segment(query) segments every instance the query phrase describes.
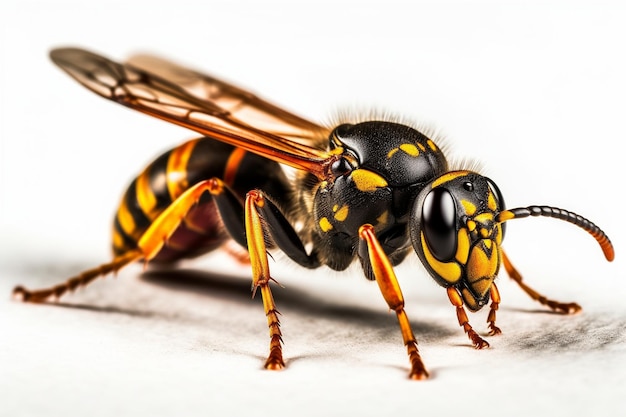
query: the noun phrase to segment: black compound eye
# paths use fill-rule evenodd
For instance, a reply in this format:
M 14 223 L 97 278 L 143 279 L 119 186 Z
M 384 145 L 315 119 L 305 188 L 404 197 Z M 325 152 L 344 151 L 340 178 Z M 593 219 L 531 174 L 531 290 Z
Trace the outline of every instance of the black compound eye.
M 425 198 L 422 210 L 422 226 L 424 233 L 426 242 L 432 254 L 440 261 L 447 261 L 452 259 L 456 252 L 457 241 L 456 218 L 456 208 L 452 197 L 448 190 L 441 188 L 435 188 Z
M 339 176 L 344 175 L 349 173 L 354 169 L 346 158 L 341 157 L 341 158 L 333 162 L 331 166 L 331 171 L 334 176 Z

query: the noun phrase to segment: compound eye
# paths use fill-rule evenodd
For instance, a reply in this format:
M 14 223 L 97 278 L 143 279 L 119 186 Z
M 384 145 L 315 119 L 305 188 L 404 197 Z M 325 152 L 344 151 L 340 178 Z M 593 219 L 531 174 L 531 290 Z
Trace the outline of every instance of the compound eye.
M 447 261 L 452 259 L 456 252 L 457 241 L 456 220 L 456 209 L 453 198 L 448 190 L 441 188 L 435 188 L 425 198 L 422 210 L 422 226 L 427 244 L 433 255 L 440 261 Z
M 331 170 L 332 174 L 336 177 L 348 174 L 353 170 L 353 168 L 347 159 L 343 157 L 333 162 L 331 166 Z

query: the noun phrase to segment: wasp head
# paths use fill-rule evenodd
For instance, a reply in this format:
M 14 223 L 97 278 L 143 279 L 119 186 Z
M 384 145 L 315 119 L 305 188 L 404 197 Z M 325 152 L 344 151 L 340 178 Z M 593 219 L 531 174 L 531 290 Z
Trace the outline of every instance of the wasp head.
M 445 287 L 453 286 L 459 290 L 467 307 L 474 311 L 478 310 L 488 302 L 491 285 L 498 273 L 501 261 L 501 245 L 504 233 L 503 226 L 498 220 L 498 215 L 504 208 L 504 202 L 498 187 L 489 179 L 476 173 L 468 171 L 454 171 L 442 175 L 422 190 L 415 201 L 409 225 L 412 243 L 423 264 L 438 283 Z

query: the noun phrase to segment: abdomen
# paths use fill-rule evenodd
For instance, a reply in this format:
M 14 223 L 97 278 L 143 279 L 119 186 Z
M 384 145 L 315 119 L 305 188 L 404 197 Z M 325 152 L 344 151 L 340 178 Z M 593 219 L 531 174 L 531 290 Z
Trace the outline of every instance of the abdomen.
M 122 198 L 113 223 L 113 250 L 115 255 L 120 255 L 137 247 L 137 242 L 153 221 L 189 187 L 201 181 L 216 177 L 221 179 L 243 199 L 250 189 L 261 189 L 269 195 L 284 196 L 290 192 L 290 186 L 279 164 L 243 150 L 214 140 L 206 136 L 183 144 L 161 155 L 145 168 L 141 174 L 133 180 Z M 217 248 L 228 238 L 215 205 L 210 195 L 205 194 L 196 206 L 192 208 L 165 245 L 152 261 L 161 262 L 170 262 L 183 258 L 196 256 Z

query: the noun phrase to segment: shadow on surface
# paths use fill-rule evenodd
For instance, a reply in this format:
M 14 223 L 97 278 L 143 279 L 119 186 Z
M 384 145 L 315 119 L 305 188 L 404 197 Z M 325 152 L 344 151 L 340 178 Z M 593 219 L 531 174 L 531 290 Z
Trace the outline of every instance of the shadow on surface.
M 288 291 L 281 292 L 280 297 L 276 297 L 276 290 L 274 294 L 279 310 L 286 313 L 294 312 L 304 316 L 308 316 L 342 322 L 347 326 L 359 325 L 380 332 L 389 333 L 390 337 L 398 337 L 399 329 L 396 323 L 394 327 L 395 318 L 384 306 L 382 301 L 380 311 L 365 308 L 353 305 L 340 305 L 335 302 L 329 302 L 318 296 L 296 288 L 290 287 Z M 166 288 L 173 291 L 190 292 L 203 295 L 207 297 L 224 299 L 241 304 L 250 302 L 251 294 L 251 285 L 249 280 L 238 277 L 231 277 L 204 271 L 189 269 L 177 269 L 173 270 L 155 270 L 146 272 L 141 275 L 141 279 Z M 441 326 L 431 322 L 411 320 L 413 329 L 418 335 L 433 339 L 442 339 L 457 333 L 453 327 Z M 261 298 L 260 293 L 256 293 L 256 298 Z

